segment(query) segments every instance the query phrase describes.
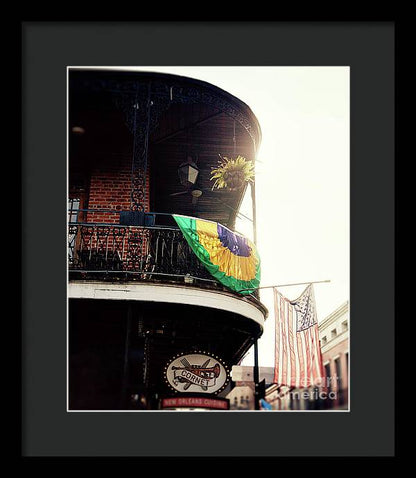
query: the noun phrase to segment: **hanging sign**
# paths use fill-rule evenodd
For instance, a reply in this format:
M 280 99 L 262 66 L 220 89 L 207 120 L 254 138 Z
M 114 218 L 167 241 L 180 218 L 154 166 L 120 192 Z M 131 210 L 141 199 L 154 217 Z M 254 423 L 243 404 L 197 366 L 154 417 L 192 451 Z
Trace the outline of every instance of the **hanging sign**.
M 200 352 L 188 354 L 180 354 L 174 357 L 166 366 L 164 371 L 165 379 L 171 388 L 177 392 L 216 394 L 223 390 L 228 383 L 229 379 L 229 371 L 227 366 L 216 356 L 209 354 Z

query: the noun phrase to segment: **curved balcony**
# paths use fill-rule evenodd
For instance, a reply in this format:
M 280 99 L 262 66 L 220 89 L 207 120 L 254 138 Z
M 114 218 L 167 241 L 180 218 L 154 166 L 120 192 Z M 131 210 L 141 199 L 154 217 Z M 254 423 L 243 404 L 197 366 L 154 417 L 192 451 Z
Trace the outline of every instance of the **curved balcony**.
M 81 222 L 68 222 L 68 266 L 70 279 L 83 280 L 139 281 L 144 282 L 183 285 L 231 293 L 240 298 L 243 296 L 225 287 L 210 274 L 191 249 L 178 226 L 157 224 L 159 222 L 169 222 L 170 214 L 145 213 L 142 217 L 143 225 L 130 225 L 109 223 Z M 245 297 L 260 306 L 257 290 Z M 97 214 L 96 210 L 83 210 L 84 215 L 90 212 Z M 123 218 L 123 212 L 118 211 L 119 216 Z M 113 215 L 115 211 L 106 211 Z

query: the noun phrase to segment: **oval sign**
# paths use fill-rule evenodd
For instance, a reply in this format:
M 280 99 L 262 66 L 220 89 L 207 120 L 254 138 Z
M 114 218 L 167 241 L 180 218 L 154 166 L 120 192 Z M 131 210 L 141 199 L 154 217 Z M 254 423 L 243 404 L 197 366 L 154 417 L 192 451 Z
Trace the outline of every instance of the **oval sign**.
M 165 378 L 171 388 L 178 392 L 189 393 L 202 393 L 211 394 L 218 393 L 225 388 L 229 380 L 229 373 L 228 369 L 217 356 L 210 355 L 205 353 L 193 353 L 189 354 L 181 354 L 172 359 L 165 368 Z

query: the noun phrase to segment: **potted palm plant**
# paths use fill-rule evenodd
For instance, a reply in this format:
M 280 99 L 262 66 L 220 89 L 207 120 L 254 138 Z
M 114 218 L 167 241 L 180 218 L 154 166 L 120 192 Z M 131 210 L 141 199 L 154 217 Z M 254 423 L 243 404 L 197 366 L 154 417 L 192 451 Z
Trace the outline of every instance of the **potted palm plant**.
M 235 159 L 220 156 L 220 159 L 218 163 L 218 167 L 211 170 L 211 180 L 215 180 L 212 189 L 221 189 L 225 188 L 231 191 L 240 190 L 246 182 L 254 182 L 254 166 L 253 162 L 239 155 Z

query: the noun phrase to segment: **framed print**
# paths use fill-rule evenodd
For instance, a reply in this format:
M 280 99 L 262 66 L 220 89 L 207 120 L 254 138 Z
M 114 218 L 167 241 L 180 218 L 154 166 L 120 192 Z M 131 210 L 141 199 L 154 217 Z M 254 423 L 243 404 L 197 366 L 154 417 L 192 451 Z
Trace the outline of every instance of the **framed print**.
M 395 22 L 22 22 L 22 144 L 24 260 L 22 340 L 23 392 L 22 456 L 88 456 L 187 457 L 210 456 L 260 457 L 311 456 L 394 456 L 394 110 Z M 384 389 L 382 402 L 374 393 L 383 382 L 393 385 Z M 299 429 L 317 438 L 299 442 Z

